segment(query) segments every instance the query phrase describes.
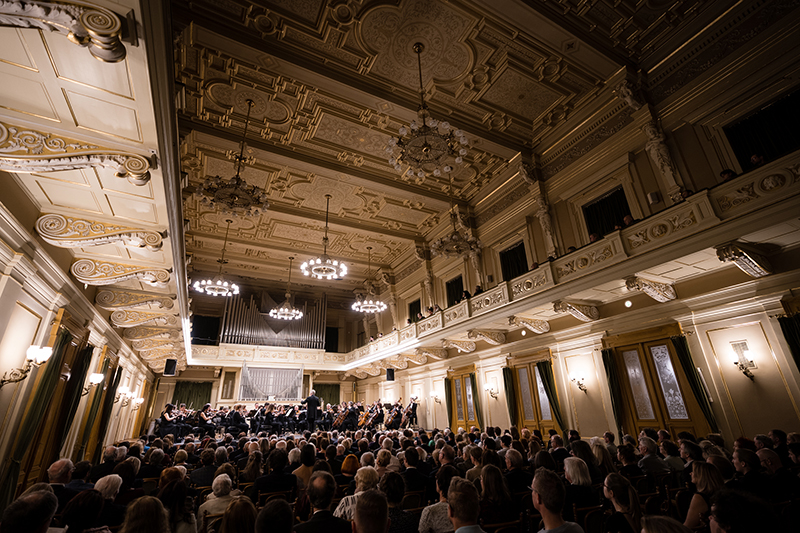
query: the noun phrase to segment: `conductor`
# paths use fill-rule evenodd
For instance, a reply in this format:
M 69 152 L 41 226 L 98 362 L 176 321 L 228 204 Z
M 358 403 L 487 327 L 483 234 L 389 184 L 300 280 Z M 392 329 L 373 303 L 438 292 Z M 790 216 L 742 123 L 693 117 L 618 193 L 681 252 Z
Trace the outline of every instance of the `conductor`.
M 314 432 L 315 430 L 315 426 L 318 413 L 318 408 L 321 403 L 320 399 L 315 394 L 316 391 L 313 388 L 310 392 L 310 396 L 301 402 L 303 404 L 307 404 L 307 409 L 306 418 L 309 431 Z

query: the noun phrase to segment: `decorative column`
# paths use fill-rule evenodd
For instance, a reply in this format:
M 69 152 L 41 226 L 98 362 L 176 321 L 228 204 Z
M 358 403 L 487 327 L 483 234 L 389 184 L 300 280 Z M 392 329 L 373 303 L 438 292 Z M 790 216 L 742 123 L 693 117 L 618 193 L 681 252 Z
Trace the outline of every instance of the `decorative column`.
M 553 229 L 552 220 L 549 211 L 550 207 L 547 201 L 540 177 L 541 173 L 537 164 L 536 166 L 524 163 L 520 163 L 520 175 L 530 186 L 531 192 L 535 197 L 537 208 L 534 214 L 538 220 L 542 231 L 546 252 L 549 257 L 554 258 L 558 256 L 558 252 Z

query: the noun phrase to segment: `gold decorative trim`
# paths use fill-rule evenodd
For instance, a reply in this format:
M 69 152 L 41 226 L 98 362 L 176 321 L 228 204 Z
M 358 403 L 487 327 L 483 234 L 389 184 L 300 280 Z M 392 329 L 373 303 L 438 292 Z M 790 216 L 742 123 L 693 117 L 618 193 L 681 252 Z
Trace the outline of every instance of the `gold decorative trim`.
M 170 274 L 168 270 L 155 268 L 149 268 L 112 262 L 100 261 L 89 259 L 80 259 L 72 264 L 70 271 L 79 282 L 89 285 L 108 285 L 132 279 L 157 287 L 166 285 L 170 279 Z
M 159 308 L 167 310 L 173 308 L 174 304 L 173 298 L 163 296 L 154 294 L 140 293 L 111 289 L 103 289 L 98 291 L 95 297 L 95 304 L 104 309 L 111 310 L 129 309 L 143 306 L 151 304 L 157 304 Z
M 159 232 L 116 225 L 93 220 L 68 217 L 56 214 L 47 214 L 40 217 L 36 223 L 36 230 L 45 241 L 57 247 L 71 248 L 87 246 L 97 246 L 112 243 L 121 242 L 127 246 L 139 248 L 145 247 L 153 252 L 162 249 L 164 235 Z
M 130 310 L 116 310 L 111 315 L 110 319 L 112 324 L 116 327 L 132 327 L 144 325 L 150 326 L 169 327 L 180 327 L 180 317 L 176 315 L 170 315 L 157 312 Z

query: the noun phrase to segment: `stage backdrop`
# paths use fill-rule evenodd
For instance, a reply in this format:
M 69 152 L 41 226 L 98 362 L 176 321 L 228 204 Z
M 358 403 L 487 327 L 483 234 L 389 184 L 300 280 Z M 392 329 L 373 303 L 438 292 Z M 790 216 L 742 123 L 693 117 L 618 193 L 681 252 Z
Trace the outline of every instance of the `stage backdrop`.
M 244 364 L 242 371 L 242 375 L 239 399 L 243 401 L 295 401 L 301 398 L 303 374 L 302 369 L 251 368 Z

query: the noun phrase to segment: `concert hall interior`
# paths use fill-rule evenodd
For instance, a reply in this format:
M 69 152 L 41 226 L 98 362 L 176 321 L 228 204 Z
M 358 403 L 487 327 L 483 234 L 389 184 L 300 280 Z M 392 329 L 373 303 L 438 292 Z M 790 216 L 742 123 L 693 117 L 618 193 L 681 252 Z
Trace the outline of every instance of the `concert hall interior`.
M 584 438 L 651 427 L 702 435 L 718 432 L 728 442 L 777 429 L 800 431 L 800 7 L 796 1 L 526 0 L 100 0 L 24 1 L 0 2 L 0 452 L 0 493 L 18 496 L 59 459 L 99 461 L 104 447 L 154 431 L 166 404 L 185 404 L 190 411 L 244 406 L 244 419 L 265 402 L 304 412 L 312 389 L 336 419 L 343 401 L 416 407 L 410 426 L 427 429 L 493 427 L 581 432 Z

